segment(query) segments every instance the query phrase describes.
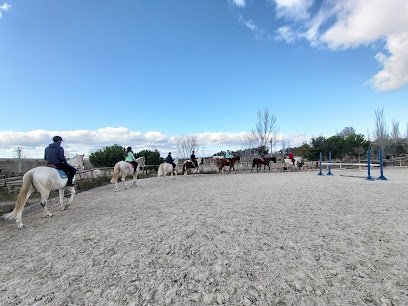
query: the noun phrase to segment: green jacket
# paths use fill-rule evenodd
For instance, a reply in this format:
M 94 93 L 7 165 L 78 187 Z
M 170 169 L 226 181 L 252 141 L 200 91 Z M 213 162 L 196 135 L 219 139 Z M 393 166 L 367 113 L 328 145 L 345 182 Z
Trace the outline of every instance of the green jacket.
M 127 162 L 136 161 L 136 159 L 133 153 L 134 152 L 129 151 L 131 152 L 128 152 L 125 158 L 126 163 Z

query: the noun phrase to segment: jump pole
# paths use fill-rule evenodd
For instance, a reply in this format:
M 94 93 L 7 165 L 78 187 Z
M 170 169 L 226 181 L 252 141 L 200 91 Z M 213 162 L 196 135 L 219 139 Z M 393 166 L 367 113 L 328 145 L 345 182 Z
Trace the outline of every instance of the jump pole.
M 322 172 L 322 152 L 320 152 L 319 162 L 319 166 L 320 170 L 318 174 L 318 176 L 323 176 L 324 174 Z
M 371 175 L 370 173 L 371 169 L 370 162 L 370 149 L 368 149 L 367 152 L 367 167 L 368 171 L 367 175 L 366 180 L 370 180 L 372 181 L 374 180 Z
M 326 175 L 330 176 L 333 175 L 331 171 L 331 152 L 329 152 L 329 160 L 328 169 L 328 173 Z
M 378 180 L 387 180 L 387 179 L 383 174 L 383 156 L 382 147 L 379 152 L 379 156 L 380 168 L 380 177 L 379 175 Z

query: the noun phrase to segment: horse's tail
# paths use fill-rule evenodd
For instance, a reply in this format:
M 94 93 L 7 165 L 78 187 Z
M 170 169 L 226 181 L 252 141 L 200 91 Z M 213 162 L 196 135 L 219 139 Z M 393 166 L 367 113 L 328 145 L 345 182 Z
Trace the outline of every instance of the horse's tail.
M 119 162 L 115 164 L 113 172 L 113 175 L 110 181 L 111 183 L 115 183 L 119 180 L 118 179 L 120 172 L 120 164 Z
M 162 176 L 164 173 L 163 168 L 163 164 L 164 163 L 160 164 L 157 171 L 158 177 Z
M 33 173 L 32 171 L 28 171 L 23 177 L 23 183 L 18 195 L 15 207 L 13 211 L 9 213 L 4 215 L 5 220 L 6 219 L 14 219 L 16 218 L 18 213 L 20 213 L 23 208 L 25 204 L 27 199 L 27 195 L 29 190 L 32 185 L 33 181 Z
M 254 160 L 253 158 L 253 160 L 252 167 L 253 169 L 256 164 L 255 158 Z

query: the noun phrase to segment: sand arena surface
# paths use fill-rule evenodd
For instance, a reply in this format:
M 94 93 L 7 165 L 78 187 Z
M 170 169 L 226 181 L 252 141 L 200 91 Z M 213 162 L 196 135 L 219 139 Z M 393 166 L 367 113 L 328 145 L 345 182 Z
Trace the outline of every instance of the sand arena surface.
M 65 211 L 58 211 L 57 199 L 49 203 L 49 209 L 55 216 L 51 218 L 43 217 L 43 212 L 39 204 L 26 209 L 23 214 L 24 229 L 18 230 L 14 221 L 0 220 L 0 305 L 56 305 L 77 304 L 120 305 L 124 304 L 143 305 L 192 305 L 215 304 L 240 305 L 408 305 L 408 169 L 387 169 L 385 173 L 389 181 L 367 181 L 361 178 L 340 176 L 337 171 L 333 177 L 318 177 L 316 172 L 179 176 L 175 179 L 167 178 L 158 182 L 156 178 L 138 180 L 138 186 L 115 192 L 113 184 L 77 194 L 72 205 Z M 354 174 L 365 176 L 364 172 Z

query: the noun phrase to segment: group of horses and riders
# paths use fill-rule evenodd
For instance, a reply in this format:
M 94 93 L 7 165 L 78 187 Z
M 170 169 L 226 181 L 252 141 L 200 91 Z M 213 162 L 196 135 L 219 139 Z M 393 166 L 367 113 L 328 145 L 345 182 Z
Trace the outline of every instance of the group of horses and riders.
M 48 198 L 52 190 L 59 190 L 59 200 L 61 209 L 65 209 L 63 202 L 65 188 L 68 188 L 71 194 L 68 205 L 72 203 L 76 191 L 74 186 L 76 170 L 84 168 L 84 155 L 78 155 L 67 160 L 65 157 L 64 150 L 61 144 L 63 140 L 61 136 L 53 136 L 53 142 L 46 147 L 44 154 L 44 158 L 47 162 L 47 166 L 40 166 L 27 171 L 23 177 L 23 183 L 17 198 L 16 204 L 14 210 L 3 217 L 9 219 L 16 219 L 18 228 L 23 227 L 22 218 L 22 211 L 29 197 L 35 190 L 39 192 L 41 196 L 41 201 L 40 203 L 44 210 L 46 216 L 52 216 L 47 207 Z M 133 175 L 133 185 L 136 185 L 137 176 L 140 168 L 145 166 L 145 156 L 136 158 L 130 146 L 125 151 L 125 160 L 117 162 L 114 167 L 111 182 L 115 184 L 115 190 L 118 191 L 117 183 L 120 175 L 125 189 L 127 188 L 125 181 L 128 175 Z M 236 171 L 234 167 L 235 163 L 240 161 L 240 155 L 234 156 L 228 149 L 224 158 L 217 159 L 216 162 L 219 172 L 223 172 L 224 167 L 228 166 L 228 173 L 232 169 Z M 200 166 L 203 162 L 202 158 L 197 159 L 193 150 L 190 159 L 183 162 L 183 172 L 186 176 L 189 169 L 194 173 L 199 173 Z M 161 166 L 165 177 L 166 173 L 177 174 L 175 161 L 169 152 L 164 163 L 160 164 L 159 171 Z M 258 172 L 261 165 L 268 166 L 270 171 L 270 161 L 276 162 L 276 157 L 262 157 L 253 159 L 252 170 L 256 164 Z M 288 158 L 284 160 L 284 164 L 289 168 L 290 166 L 297 167 L 301 161 L 290 152 Z

